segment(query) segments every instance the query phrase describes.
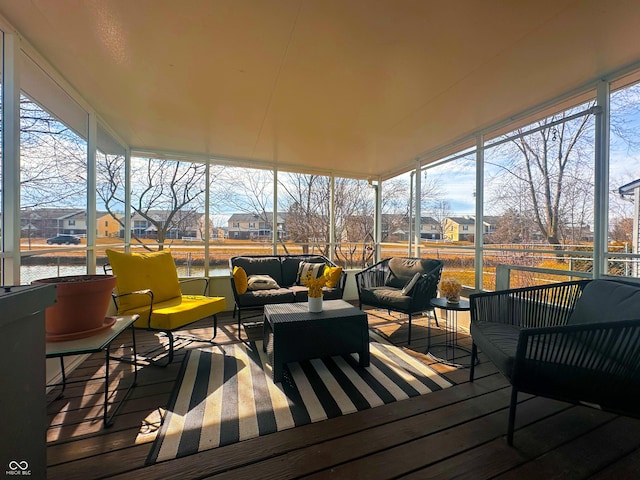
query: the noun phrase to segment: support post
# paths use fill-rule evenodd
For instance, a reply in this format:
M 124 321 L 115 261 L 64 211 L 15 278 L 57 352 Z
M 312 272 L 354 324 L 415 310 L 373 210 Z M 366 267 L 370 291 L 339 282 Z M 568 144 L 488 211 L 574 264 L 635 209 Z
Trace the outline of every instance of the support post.
M 476 135 L 476 169 L 475 220 L 475 260 L 474 264 L 475 278 L 475 289 L 482 292 L 483 286 L 483 237 L 484 231 L 483 226 L 484 210 L 484 138 L 482 134 Z
M 2 250 L 5 255 L 2 260 L 3 264 L 1 269 L 3 285 L 20 285 L 20 132 L 20 86 L 19 82 L 20 48 L 20 41 L 18 35 L 5 33 L 2 38 L 3 65 L 2 74 L 3 103 L 2 108 L 2 153 L 3 157 L 2 168 Z
M 599 278 L 606 273 L 606 256 L 608 248 L 608 234 L 609 156 L 610 98 L 610 87 L 608 81 L 600 81 L 597 86 L 596 98 L 598 109 L 595 114 L 595 145 L 594 178 L 595 182 L 594 203 L 594 240 L 593 263 L 593 278 Z

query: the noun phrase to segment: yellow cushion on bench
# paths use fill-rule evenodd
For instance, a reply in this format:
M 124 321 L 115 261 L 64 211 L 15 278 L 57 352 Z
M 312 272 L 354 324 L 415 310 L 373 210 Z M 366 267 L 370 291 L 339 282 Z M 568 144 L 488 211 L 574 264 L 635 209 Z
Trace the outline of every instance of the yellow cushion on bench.
M 248 279 L 246 271 L 242 267 L 234 266 L 232 274 L 233 276 L 236 292 L 241 295 L 245 293 L 248 289 Z
M 324 275 L 326 279 L 326 286 L 330 288 L 335 288 L 340 280 L 342 273 L 342 266 L 337 266 L 335 267 L 327 267 L 324 272 Z
M 124 253 L 107 249 L 106 253 L 113 272 L 116 277 L 116 286 L 118 294 L 122 294 L 141 290 L 150 289 L 154 295 L 154 303 L 160 303 L 175 298 L 180 298 L 181 292 L 174 260 L 168 250 L 143 254 L 133 253 Z M 119 315 L 136 308 L 148 306 L 149 302 L 149 297 L 145 295 L 128 295 L 118 298 Z
M 196 321 L 216 314 L 225 310 L 226 306 L 226 301 L 224 297 L 210 297 L 195 295 L 185 295 L 180 297 L 154 304 L 149 326 L 148 306 L 135 308 L 121 313 L 125 315 L 139 314 L 141 318 L 134 323 L 135 327 L 146 328 L 151 328 L 161 330 L 173 330 L 179 328 Z

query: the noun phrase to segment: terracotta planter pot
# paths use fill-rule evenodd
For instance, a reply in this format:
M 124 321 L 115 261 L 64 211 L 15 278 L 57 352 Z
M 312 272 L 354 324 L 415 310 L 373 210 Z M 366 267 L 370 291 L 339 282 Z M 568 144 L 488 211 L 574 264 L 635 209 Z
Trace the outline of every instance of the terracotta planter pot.
M 45 314 L 45 325 L 47 341 L 62 341 L 90 336 L 110 327 L 116 320 L 112 318 L 105 318 L 111 299 L 111 294 L 116 284 L 116 277 L 112 275 L 77 275 L 40 279 L 32 282 L 32 284 L 55 284 L 57 292 L 57 303 L 47 308 Z

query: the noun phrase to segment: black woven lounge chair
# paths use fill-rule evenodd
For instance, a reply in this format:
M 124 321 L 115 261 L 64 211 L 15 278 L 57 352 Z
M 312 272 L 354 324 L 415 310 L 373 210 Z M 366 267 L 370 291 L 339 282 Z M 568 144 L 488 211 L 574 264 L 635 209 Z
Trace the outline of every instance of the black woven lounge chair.
M 390 257 L 363 270 L 355 275 L 358 292 L 360 309 L 366 305 L 407 314 L 409 323 L 408 343 L 411 344 L 411 333 L 412 315 L 433 312 L 436 323 L 438 325 L 437 316 L 429 301 L 437 295 L 437 288 L 443 267 L 443 263 L 439 260 L 407 257 Z
M 507 378 L 512 385 L 512 390 L 506 442 L 512 446 L 518 391 L 569 402 L 595 405 L 604 410 L 636 417 L 640 415 L 640 288 L 638 284 L 609 280 L 581 280 L 556 284 L 470 295 L 471 319 L 470 331 L 473 339 L 472 358 L 481 350 Z M 474 377 L 474 362 L 471 363 L 470 382 Z

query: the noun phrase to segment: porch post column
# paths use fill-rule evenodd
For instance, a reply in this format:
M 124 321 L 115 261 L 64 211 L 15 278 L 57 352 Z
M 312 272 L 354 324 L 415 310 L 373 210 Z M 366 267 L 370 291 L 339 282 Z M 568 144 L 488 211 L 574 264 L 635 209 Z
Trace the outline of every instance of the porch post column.
M 382 184 L 381 177 L 378 177 L 376 185 L 373 185 L 375 194 L 374 229 L 374 263 L 381 261 L 381 247 L 382 225 L 382 213 L 381 215 L 382 204 L 381 200 L 382 194 Z
M 272 251 L 273 255 L 277 255 L 278 235 L 278 221 L 277 223 L 278 215 L 278 171 L 277 167 L 273 167 L 273 207 L 272 230 Z
M 415 189 L 414 196 L 415 208 L 414 231 L 414 257 L 420 257 L 420 242 L 421 220 L 421 164 L 420 160 L 416 160 L 415 181 Z
M 96 166 L 97 134 L 97 121 L 95 113 L 89 113 L 88 118 L 87 164 L 87 189 L 86 232 L 86 242 L 87 246 L 86 259 L 87 265 L 86 269 L 88 274 L 96 274 L 96 268 L 97 212 L 97 170 Z
M 125 154 L 125 181 L 124 179 L 125 187 L 124 222 L 124 235 L 125 251 L 129 252 L 131 244 L 131 233 L 132 229 L 131 220 L 132 220 L 131 215 L 131 164 L 132 160 L 130 147 L 126 147 Z
M 598 108 L 595 114 L 595 141 L 594 178 L 595 182 L 594 203 L 594 232 L 593 277 L 598 278 L 608 272 L 605 265 L 608 242 L 608 230 L 609 150 L 610 104 L 610 87 L 608 81 L 600 81 L 597 86 L 596 99 Z
M 211 159 L 207 158 L 205 165 L 205 181 L 206 189 L 205 187 L 204 226 L 204 276 L 209 277 L 210 241 L 211 236 L 210 205 L 210 169 Z
M 20 284 L 20 155 L 20 99 L 19 68 L 20 48 L 18 36 L 10 33 L 5 33 L 3 37 L 3 58 L 2 81 L 3 96 L 2 115 L 2 152 L 3 158 L 2 169 L 2 251 L 7 255 L 3 258 L 2 279 L 3 285 L 16 285 Z
M 414 182 L 415 170 L 410 172 L 409 209 L 409 217 L 408 226 L 409 230 L 408 235 L 407 256 L 410 257 L 412 256 L 413 242 L 413 235 L 412 233 L 413 227 L 411 224 L 411 220 L 413 217 L 414 193 Z
M 476 173 L 475 218 L 475 270 L 475 284 L 474 288 L 478 291 L 483 290 L 483 234 L 484 232 L 483 225 L 484 185 L 484 137 L 481 133 L 476 136 Z
M 329 260 L 334 261 L 335 241 L 335 178 L 333 174 L 331 174 L 330 179 L 330 196 L 329 219 L 330 222 L 329 227 Z

